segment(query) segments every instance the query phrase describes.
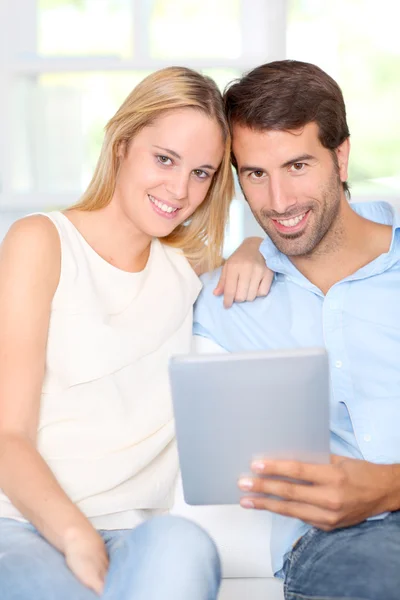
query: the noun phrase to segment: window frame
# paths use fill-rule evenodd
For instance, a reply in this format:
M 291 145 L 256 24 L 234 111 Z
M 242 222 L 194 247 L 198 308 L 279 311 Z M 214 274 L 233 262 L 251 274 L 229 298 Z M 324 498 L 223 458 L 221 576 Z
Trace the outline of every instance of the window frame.
M 11 170 L 13 135 L 11 128 L 12 92 L 14 81 L 21 76 L 36 80 L 42 75 L 52 73 L 69 73 L 151 71 L 170 65 L 170 59 L 164 60 L 151 57 L 147 24 L 151 8 L 151 0 L 129 0 L 132 10 L 134 44 L 133 45 L 133 56 L 127 59 L 79 56 L 67 57 L 42 57 L 37 54 L 37 20 L 38 0 L 6 0 L 0 5 L 0 41 L 3 59 L 0 63 L 0 88 L 3 92 L 0 96 L 0 137 L 3 141 L 0 147 L 0 211 L 38 210 L 47 203 L 53 206 L 63 206 L 73 203 L 80 192 L 67 194 L 58 193 L 46 194 L 32 192 L 14 193 L 11 186 Z M 242 34 L 242 56 L 234 59 L 197 59 L 183 58 L 182 63 L 186 66 L 196 69 L 219 68 L 233 68 L 241 72 L 246 71 L 263 62 L 284 58 L 286 51 L 286 0 L 251 0 L 251 11 L 246 0 L 241 0 L 240 19 Z

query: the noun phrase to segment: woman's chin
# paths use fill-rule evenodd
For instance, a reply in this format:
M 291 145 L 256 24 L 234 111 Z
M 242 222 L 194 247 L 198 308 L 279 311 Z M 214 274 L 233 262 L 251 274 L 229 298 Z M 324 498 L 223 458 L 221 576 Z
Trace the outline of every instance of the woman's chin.
M 162 238 L 166 237 L 172 233 L 176 227 L 180 226 L 180 222 L 178 222 L 173 224 L 172 223 L 166 224 L 153 224 L 149 225 L 143 233 L 144 233 L 150 237 L 155 238 Z

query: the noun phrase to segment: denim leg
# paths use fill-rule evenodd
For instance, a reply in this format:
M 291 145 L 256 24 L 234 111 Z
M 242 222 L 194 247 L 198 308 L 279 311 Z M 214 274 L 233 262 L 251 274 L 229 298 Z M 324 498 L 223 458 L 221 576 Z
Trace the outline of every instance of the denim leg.
M 106 542 L 110 560 L 110 566 L 104 593 L 104 600 L 178 600 L 213 600 L 217 598 L 220 581 L 220 561 L 214 544 L 205 531 L 190 521 L 176 516 L 162 516 L 151 519 L 131 530 L 101 532 Z
M 79 582 L 66 565 L 63 555 L 50 544 L 29 524 L 10 519 L 0 518 L 0 600 L 98 600 L 98 596 Z
M 366 521 L 354 527 L 325 532 L 314 528 L 308 531 L 294 548 L 284 566 L 285 578 L 285 600 L 292 600 L 400 600 L 400 510 L 383 519 Z

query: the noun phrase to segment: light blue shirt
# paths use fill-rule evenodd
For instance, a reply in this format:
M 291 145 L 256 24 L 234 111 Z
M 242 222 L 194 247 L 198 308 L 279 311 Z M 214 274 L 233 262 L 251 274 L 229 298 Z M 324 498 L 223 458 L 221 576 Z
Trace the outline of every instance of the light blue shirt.
M 298 271 L 286 256 L 279 252 L 269 238 L 264 239 L 260 249 L 269 267 L 276 273 L 269 295 L 251 302 L 233 305 L 229 310 L 223 308 L 221 297 L 215 297 L 212 293 L 219 276 L 218 271 L 203 277 L 204 287 L 195 306 L 194 334 L 209 338 L 230 352 L 301 347 L 325 346 L 329 354 L 331 383 L 331 451 L 336 454 L 363 459 L 377 463 L 400 463 L 400 216 L 385 202 L 351 204 L 357 213 L 368 219 L 393 226 L 392 240 L 389 252 L 382 255 L 350 276 L 335 284 L 325 295 Z M 278 575 L 283 565 L 284 557 L 298 538 L 310 527 L 295 519 L 274 515 L 271 543 L 271 553 L 274 572 Z

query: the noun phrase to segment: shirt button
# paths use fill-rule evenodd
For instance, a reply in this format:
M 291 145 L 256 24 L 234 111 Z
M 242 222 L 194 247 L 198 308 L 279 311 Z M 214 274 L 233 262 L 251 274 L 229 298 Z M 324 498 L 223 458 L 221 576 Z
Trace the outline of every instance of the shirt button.
M 370 442 L 372 438 L 370 434 L 365 434 L 363 437 L 364 441 L 366 442 Z
M 335 367 L 337 368 L 341 368 L 342 366 L 342 361 L 338 360 L 335 363 Z

